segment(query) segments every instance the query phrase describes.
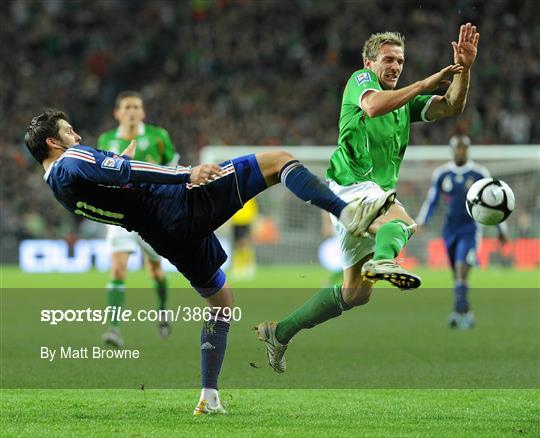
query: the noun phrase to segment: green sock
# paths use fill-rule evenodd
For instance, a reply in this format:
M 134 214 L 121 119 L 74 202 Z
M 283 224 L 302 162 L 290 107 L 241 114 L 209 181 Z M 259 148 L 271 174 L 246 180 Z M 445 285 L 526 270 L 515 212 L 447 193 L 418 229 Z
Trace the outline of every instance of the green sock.
M 401 250 L 406 244 L 412 233 L 407 223 L 401 220 L 397 219 L 386 223 L 380 227 L 376 234 L 375 241 L 375 253 L 373 259 L 376 260 L 386 259 L 393 260 L 399 254 Z
M 322 289 L 308 300 L 299 308 L 282 320 L 278 322 L 276 332 L 276 337 L 279 342 L 283 344 L 287 344 L 293 336 L 297 334 L 302 329 L 315 327 L 329 319 L 339 316 L 345 310 L 350 309 L 350 306 L 345 303 L 342 297 L 340 285 L 334 287 Z
M 167 293 L 167 280 L 165 276 L 162 280 L 155 280 L 154 284 L 158 299 L 158 310 L 162 310 L 166 309 Z
M 124 281 L 119 279 L 112 279 L 107 285 L 107 302 L 109 306 L 115 306 L 118 308 L 124 304 L 124 291 L 125 287 L 124 285 Z M 117 327 L 119 326 L 119 322 L 116 318 L 110 322 L 113 326 Z

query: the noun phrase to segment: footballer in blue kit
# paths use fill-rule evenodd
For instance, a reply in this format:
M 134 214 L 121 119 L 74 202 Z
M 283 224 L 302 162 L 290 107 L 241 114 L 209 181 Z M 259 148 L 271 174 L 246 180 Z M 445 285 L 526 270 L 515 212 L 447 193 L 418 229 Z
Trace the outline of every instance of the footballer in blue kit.
M 490 176 L 487 169 L 468 159 L 468 149 L 470 145 L 470 140 L 468 136 L 456 135 L 449 140 L 453 151 L 453 160 L 435 169 L 432 178 L 432 183 L 426 199 L 421 208 L 416 221 L 420 229 L 426 225 L 433 216 L 442 197 L 446 206 L 443 230 L 443 237 L 454 278 L 454 308 L 449 318 L 449 323 L 452 328 L 457 327 L 464 329 L 472 328 L 476 322 L 470 308 L 468 297 L 468 276 L 470 268 L 476 264 L 477 250 L 481 236 L 481 226 L 475 222 L 466 210 L 466 196 L 469 189 L 474 182 Z M 503 245 L 506 241 L 506 224 L 497 225 L 499 238 Z
M 267 187 L 258 166 L 254 155 L 239 157 L 220 165 L 220 177 L 213 184 L 209 184 L 202 190 L 195 190 L 199 186 L 189 183 L 190 167 L 169 168 L 140 161 L 130 160 L 107 151 L 102 151 L 83 145 L 76 145 L 68 150 L 48 168 L 44 178 L 61 204 L 73 213 L 91 220 L 124 227 L 129 231 L 134 230 L 160 254 L 166 257 L 184 275 L 203 297 L 211 295 L 225 283 L 224 274 L 219 270 L 227 257 L 217 238 L 212 232 L 229 219 L 244 203 Z
M 211 308 L 231 309 L 233 304 L 232 292 L 220 267 L 227 257 L 214 232 L 250 199 L 271 186 L 280 182 L 296 196 L 333 214 L 351 234 L 358 236 L 366 232 L 372 222 L 387 211 L 390 206 L 386 197 L 367 200 L 356 200 L 348 204 L 333 193 L 327 186 L 286 151 L 266 152 L 236 158 L 221 164 L 203 164 L 192 168 L 180 166 L 171 167 L 133 160 L 136 144 L 134 140 L 121 155 L 80 144 L 81 138 L 69 123 L 66 114 L 53 108 L 33 118 L 26 131 L 25 142 L 30 152 L 45 170 L 44 178 L 59 202 L 67 209 L 77 215 L 94 221 L 121 226 L 129 230 L 135 230 L 158 254 L 167 258 L 190 282 Z M 195 415 L 225 413 L 219 398 L 217 381 L 224 357 L 230 320 L 217 310 L 203 326 L 201 334 L 201 397 L 194 411 Z

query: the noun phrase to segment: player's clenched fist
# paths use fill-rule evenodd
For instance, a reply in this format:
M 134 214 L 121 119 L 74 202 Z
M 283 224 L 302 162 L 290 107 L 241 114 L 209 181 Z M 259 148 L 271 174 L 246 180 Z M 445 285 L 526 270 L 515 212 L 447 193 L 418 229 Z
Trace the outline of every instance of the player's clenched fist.
M 201 164 L 201 165 L 194 167 L 191 172 L 190 179 L 190 183 L 196 184 L 203 185 L 216 179 L 222 176 L 222 170 L 220 166 L 216 164 Z

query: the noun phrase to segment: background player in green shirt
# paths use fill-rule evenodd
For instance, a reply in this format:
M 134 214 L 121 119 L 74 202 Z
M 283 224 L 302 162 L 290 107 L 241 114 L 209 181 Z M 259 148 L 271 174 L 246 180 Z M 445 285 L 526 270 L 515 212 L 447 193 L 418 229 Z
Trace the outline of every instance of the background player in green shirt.
M 455 63 L 426 78 L 401 89 L 395 89 L 404 65 L 404 39 L 399 33 L 387 32 L 372 35 L 365 43 L 362 54 L 365 68 L 354 72 L 348 81 L 344 91 L 339 122 L 338 148 L 332 156 L 327 174 L 331 190 L 346 201 L 359 198 L 366 202 L 386 196 L 395 189 L 399 174 L 399 169 L 408 143 L 411 122 L 430 121 L 463 113 L 469 86 L 471 67 L 476 57 L 479 35 L 471 22 L 460 27 L 458 43 L 452 42 Z M 372 283 L 377 280 L 385 280 L 404 290 L 417 288 L 421 282 L 419 277 L 400 267 L 394 260 L 414 232 L 416 225 L 400 202 L 396 201 L 385 214 L 379 217 L 369 226 L 367 236 L 355 237 L 334 222 L 339 238 L 344 274 L 343 285 L 325 289 L 319 292 L 293 313 L 279 322 L 264 322 L 255 327 L 259 339 L 266 342 L 269 365 L 277 372 L 284 372 L 286 365 L 284 355 L 288 343 L 296 333 L 305 328 L 311 328 L 331 318 L 338 316 L 345 310 L 368 303 L 372 290 Z M 437 89 L 449 75 L 455 75 L 445 95 L 421 95 Z
M 132 140 L 138 141 L 134 159 L 162 165 L 175 165 L 179 157 L 166 130 L 162 128 L 144 123 L 145 114 L 143 102 L 141 95 L 134 91 L 126 91 L 119 94 L 115 103 L 114 116 L 119 124 L 118 128 L 102 133 L 99 138 L 97 148 L 110 151 L 120 154 L 126 149 Z M 152 279 L 157 293 L 159 310 L 165 309 L 167 296 L 167 284 L 166 277 L 161 267 L 161 257 L 135 232 L 129 232 L 123 228 L 112 225 L 107 225 L 107 240 L 111 249 L 111 279 L 107 286 L 108 304 L 112 306 L 121 306 L 124 302 L 124 284 L 126 277 L 129 256 L 137 250 L 137 246 L 141 247 L 145 264 Z M 103 341 L 120 348 L 124 343 L 117 321 L 113 321 L 111 327 L 103 336 Z M 171 331 L 168 321 L 160 321 L 159 330 L 162 337 L 167 337 Z

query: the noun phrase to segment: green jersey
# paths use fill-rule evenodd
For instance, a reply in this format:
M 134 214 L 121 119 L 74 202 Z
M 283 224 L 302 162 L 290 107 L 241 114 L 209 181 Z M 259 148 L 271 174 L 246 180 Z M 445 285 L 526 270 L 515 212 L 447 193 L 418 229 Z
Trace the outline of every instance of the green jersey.
M 175 164 L 178 159 L 178 156 L 168 133 L 165 129 L 156 126 L 145 124 L 141 124 L 136 138 L 137 144 L 134 160 L 149 162 L 162 165 Z M 128 146 L 131 140 L 120 137 L 120 130 L 118 128 L 103 133 L 99 136 L 97 145 L 99 149 L 110 151 L 119 154 Z
M 360 182 L 373 181 L 385 190 L 395 188 L 398 178 L 400 166 L 409 140 L 410 122 L 426 121 L 425 114 L 429 106 L 432 96 L 424 95 L 415 97 L 403 106 L 383 115 L 371 118 L 361 109 L 361 98 L 367 90 L 382 90 L 376 74 L 372 71 L 367 69 L 355 71 L 348 81 L 343 96 L 339 124 L 338 149 L 333 153 L 326 176 L 340 185 L 345 186 Z

